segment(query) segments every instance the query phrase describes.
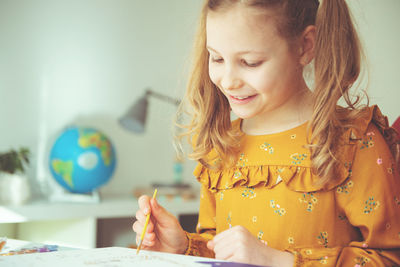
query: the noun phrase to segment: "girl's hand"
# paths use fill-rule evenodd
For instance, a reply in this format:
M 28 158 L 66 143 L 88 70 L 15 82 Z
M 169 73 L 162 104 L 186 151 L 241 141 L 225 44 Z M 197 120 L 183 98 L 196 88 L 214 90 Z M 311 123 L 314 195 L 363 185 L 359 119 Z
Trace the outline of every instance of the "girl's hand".
M 214 251 L 216 259 L 259 265 L 276 266 L 293 266 L 294 262 L 294 256 L 290 253 L 277 250 L 269 247 L 252 235 L 247 229 L 242 226 L 235 226 L 227 230 L 216 235 L 213 240 L 209 241 L 207 244 L 208 248 Z
M 151 214 L 144 239 L 143 240 L 141 249 L 173 253 L 182 254 L 186 251 L 188 244 L 188 240 L 185 233 L 176 217 L 175 217 L 158 204 L 156 199 L 152 199 L 148 196 L 141 196 L 138 201 L 139 205 L 139 209 L 136 213 L 136 220 L 132 227 L 134 232 L 136 232 L 136 241 L 139 245 L 139 240 L 145 223 L 147 214 L 151 211 Z

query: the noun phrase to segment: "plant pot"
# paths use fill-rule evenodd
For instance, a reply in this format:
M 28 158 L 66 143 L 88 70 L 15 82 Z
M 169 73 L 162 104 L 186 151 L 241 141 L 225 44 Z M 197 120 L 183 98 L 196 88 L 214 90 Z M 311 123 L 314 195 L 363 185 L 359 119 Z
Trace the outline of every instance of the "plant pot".
M 30 189 L 29 182 L 26 176 L 22 174 L 18 174 L 0 173 L 0 205 L 20 205 L 26 203 L 29 198 L 31 194 Z

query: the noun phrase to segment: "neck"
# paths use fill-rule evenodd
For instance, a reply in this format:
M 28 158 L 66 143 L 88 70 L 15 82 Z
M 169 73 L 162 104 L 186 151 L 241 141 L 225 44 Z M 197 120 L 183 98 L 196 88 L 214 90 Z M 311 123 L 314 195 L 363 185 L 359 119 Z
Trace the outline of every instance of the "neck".
M 280 132 L 291 129 L 300 125 L 311 119 L 312 113 L 312 93 L 306 86 L 305 89 L 300 91 L 298 94 L 290 98 L 288 102 L 284 105 L 276 109 L 267 112 L 261 116 L 258 116 L 254 118 L 243 119 L 242 124 L 242 131 L 247 134 L 252 135 L 260 135 L 271 134 Z

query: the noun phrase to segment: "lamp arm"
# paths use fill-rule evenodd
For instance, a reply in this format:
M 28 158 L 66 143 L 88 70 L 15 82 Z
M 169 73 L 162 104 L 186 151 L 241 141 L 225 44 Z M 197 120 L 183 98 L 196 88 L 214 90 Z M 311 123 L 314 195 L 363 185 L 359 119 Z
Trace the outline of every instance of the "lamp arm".
M 146 96 L 154 96 L 154 97 L 164 101 L 168 102 L 177 106 L 179 105 L 181 101 L 179 100 L 168 96 L 157 92 L 155 92 L 149 89 L 147 89 L 146 92 Z

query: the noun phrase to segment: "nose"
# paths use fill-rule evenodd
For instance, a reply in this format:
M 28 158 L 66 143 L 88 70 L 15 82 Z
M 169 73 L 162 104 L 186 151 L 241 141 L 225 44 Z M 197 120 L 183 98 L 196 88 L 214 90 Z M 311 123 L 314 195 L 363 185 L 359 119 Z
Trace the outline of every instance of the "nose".
M 223 75 L 221 78 L 220 84 L 223 89 L 226 90 L 232 90 L 240 88 L 242 85 L 242 81 L 238 72 L 234 68 L 230 67 L 227 66 L 224 71 Z

